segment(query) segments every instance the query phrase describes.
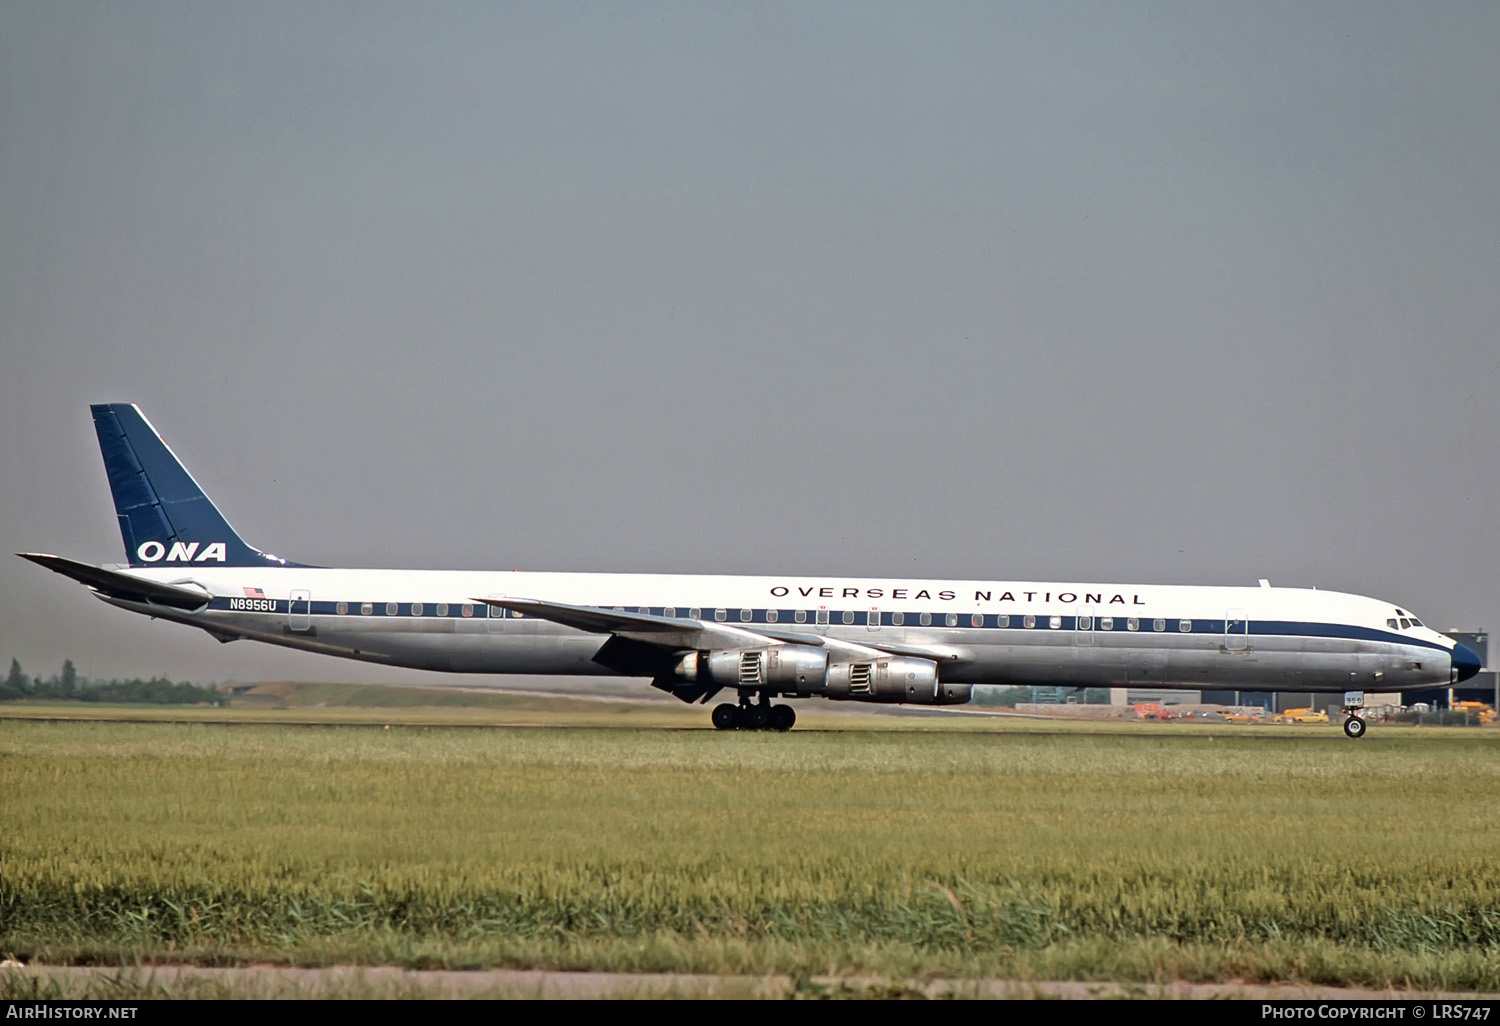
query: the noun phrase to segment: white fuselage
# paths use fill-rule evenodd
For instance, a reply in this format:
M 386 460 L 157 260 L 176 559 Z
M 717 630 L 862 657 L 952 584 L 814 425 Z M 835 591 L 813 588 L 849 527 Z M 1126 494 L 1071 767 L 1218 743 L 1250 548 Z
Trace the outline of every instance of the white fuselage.
M 238 637 L 382 664 L 452 672 L 593 675 L 619 672 L 593 660 L 610 637 L 487 606 L 485 598 L 524 598 L 778 632 L 935 658 L 942 682 L 1095 686 L 1137 685 L 1305 691 L 1402 690 L 1449 683 L 1453 641 L 1423 626 L 1400 627 L 1396 608 L 1379 600 L 1343 593 L 1300 589 L 872 579 L 230 567 L 190 566 L 116 569 L 137 577 L 204 590 L 205 606 L 187 611 L 110 598 L 121 607 L 201 627 L 224 639 Z

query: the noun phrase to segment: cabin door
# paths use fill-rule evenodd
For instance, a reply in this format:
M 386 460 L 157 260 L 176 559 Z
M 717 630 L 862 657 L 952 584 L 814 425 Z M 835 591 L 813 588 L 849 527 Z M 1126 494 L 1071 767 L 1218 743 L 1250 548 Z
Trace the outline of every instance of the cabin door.
M 1226 611 L 1224 649 L 1229 652 L 1242 652 L 1248 649 L 1248 620 L 1244 609 L 1234 608 Z
M 297 589 L 290 592 L 288 607 L 288 629 L 292 631 L 307 631 L 311 629 L 310 618 L 311 606 L 310 591 L 305 589 Z

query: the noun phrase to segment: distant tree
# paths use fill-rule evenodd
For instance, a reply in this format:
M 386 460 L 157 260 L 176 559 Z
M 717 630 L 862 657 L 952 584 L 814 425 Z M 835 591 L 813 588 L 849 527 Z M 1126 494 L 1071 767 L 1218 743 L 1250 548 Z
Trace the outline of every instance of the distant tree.
M 0 683 L 0 701 L 31 697 L 92 702 L 134 702 L 164 704 L 204 704 L 222 707 L 228 707 L 228 698 L 212 686 L 201 686 L 186 682 L 174 682 L 167 678 L 160 677 L 145 681 L 138 678 L 127 680 L 90 680 L 79 676 L 71 659 L 65 660 L 61 672 L 46 680 L 28 677 L 22 670 L 17 660 L 13 659 L 8 677 Z
M 0 686 L 0 700 L 12 700 L 24 697 L 25 691 L 24 686 L 26 679 L 17 660 L 13 659 L 8 677 Z

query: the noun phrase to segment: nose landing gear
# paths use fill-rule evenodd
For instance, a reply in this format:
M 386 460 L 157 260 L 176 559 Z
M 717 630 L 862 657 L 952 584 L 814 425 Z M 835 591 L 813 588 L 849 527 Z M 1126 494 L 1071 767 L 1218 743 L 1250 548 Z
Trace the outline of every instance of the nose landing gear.
M 1343 728 L 1345 735 L 1351 739 L 1358 739 L 1364 736 L 1367 726 L 1360 713 L 1364 706 L 1364 691 L 1349 691 L 1344 693 L 1343 712 L 1345 717 Z
M 759 702 L 752 703 L 748 694 L 742 696 L 739 704 L 724 703 L 715 707 L 711 715 L 713 726 L 719 730 L 764 730 L 768 729 L 784 732 L 792 728 L 796 718 L 793 708 L 788 705 L 776 705 L 771 703 L 769 696 L 762 694 Z

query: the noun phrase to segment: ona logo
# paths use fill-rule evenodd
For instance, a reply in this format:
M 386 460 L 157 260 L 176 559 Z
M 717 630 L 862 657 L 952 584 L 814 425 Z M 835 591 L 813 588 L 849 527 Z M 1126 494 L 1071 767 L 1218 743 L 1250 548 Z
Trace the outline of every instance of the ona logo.
M 169 552 L 163 542 L 157 541 L 148 541 L 138 546 L 137 555 L 142 561 L 152 563 L 165 560 L 167 562 L 202 562 L 212 560 L 224 563 L 227 558 L 225 542 L 210 543 L 201 553 L 197 551 L 201 543 L 195 542 L 185 544 L 179 541 L 174 543 Z

